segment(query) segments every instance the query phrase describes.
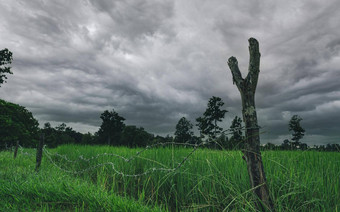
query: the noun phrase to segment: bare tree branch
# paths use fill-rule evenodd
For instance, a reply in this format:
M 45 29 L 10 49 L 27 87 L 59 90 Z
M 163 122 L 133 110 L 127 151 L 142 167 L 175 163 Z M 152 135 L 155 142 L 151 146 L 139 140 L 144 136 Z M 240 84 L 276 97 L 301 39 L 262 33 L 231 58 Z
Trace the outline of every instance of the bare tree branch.
M 238 66 L 238 62 L 236 58 L 232 56 L 228 60 L 228 65 L 232 73 L 233 79 L 233 83 L 237 83 L 236 84 L 238 88 L 238 89 L 242 89 L 244 80 Z
M 248 70 L 248 74 L 246 78 L 246 82 L 251 88 L 253 92 L 254 94 L 257 86 L 258 78 L 260 70 L 259 68 L 260 66 L 260 57 L 261 55 L 259 51 L 259 45 L 258 41 L 254 38 L 251 38 L 248 40 L 249 44 L 249 49 L 250 57 Z

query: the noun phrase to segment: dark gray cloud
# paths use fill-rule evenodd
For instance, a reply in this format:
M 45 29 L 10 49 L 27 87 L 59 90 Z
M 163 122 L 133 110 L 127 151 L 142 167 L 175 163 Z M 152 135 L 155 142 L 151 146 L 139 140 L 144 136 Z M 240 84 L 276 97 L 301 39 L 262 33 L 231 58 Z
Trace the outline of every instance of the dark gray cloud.
M 105 110 L 115 109 L 119 114 L 126 118 L 126 123 L 141 126 L 154 133 L 165 135 L 173 133 L 178 120 L 184 116 L 193 122 L 205 109 L 210 96 L 219 96 L 224 100 L 228 112 L 222 127 L 228 128 L 235 115 L 241 116 L 241 105 L 239 92 L 232 82 L 232 77 L 226 63 L 229 56 L 237 57 L 244 77 L 247 73 L 249 56 L 247 38 L 252 37 L 259 39 L 261 55 L 261 71 L 256 96 L 256 101 L 260 124 L 262 128 L 262 142 L 281 143 L 283 139 L 290 137 L 288 130 L 288 122 L 292 115 L 297 114 L 303 117 L 302 125 L 306 128 L 307 134 L 304 141 L 310 143 L 340 142 L 339 128 L 340 124 L 340 85 L 337 81 L 340 77 L 339 2 L 335 0 L 325 2 L 315 1 L 253 1 L 249 2 L 237 1 L 160 1 L 156 0 L 130 1 L 102 1 L 82 0 L 68 1 L 62 0 L 54 2 L 39 0 L 26 1 L 22 0 L 10 1 L 1 1 L 0 48 L 9 48 L 14 54 L 13 69 L 14 75 L 9 76 L 8 83 L 0 88 L 0 98 L 20 104 L 30 109 L 41 124 L 48 121 L 55 125 L 64 122 L 82 132 L 96 132 L 100 124 L 100 114 Z

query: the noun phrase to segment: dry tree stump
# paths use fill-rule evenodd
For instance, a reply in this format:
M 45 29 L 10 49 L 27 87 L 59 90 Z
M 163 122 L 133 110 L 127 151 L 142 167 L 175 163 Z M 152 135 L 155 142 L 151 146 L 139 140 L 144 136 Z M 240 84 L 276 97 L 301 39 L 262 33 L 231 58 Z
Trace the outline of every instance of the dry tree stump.
M 249 47 L 250 59 L 247 77 L 243 78 L 239 69 L 237 59 L 231 56 L 228 60 L 228 65 L 231 71 L 233 79 L 233 83 L 236 84 L 241 96 L 242 102 L 242 108 L 243 120 L 245 124 L 245 143 L 243 151 L 246 163 L 250 181 L 253 191 L 258 198 L 256 205 L 259 210 L 264 211 L 268 210 L 273 211 L 274 209 L 272 200 L 271 200 L 264 170 L 260 150 L 260 145 L 259 128 L 257 118 L 255 103 L 255 95 L 260 69 L 260 61 L 259 42 L 254 38 L 249 38 Z

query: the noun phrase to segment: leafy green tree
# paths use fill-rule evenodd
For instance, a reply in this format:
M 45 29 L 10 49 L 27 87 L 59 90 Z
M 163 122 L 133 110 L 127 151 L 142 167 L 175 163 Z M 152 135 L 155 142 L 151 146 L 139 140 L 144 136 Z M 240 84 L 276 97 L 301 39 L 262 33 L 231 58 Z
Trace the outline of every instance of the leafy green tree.
M 225 113 L 229 111 L 225 110 L 220 109 L 224 104 L 221 98 L 213 96 L 209 100 L 206 111 L 204 112 L 203 117 L 199 117 L 196 119 L 197 123 L 197 125 L 201 133 L 201 134 L 206 135 L 211 139 L 215 139 L 217 136 L 217 134 L 222 132 L 223 128 L 222 128 L 218 126 L 218 122 L 221 122 L 224 117 L 225 117 Z
M 231 149 L 229 141 L 229 139 L 223 132 L 216 140 L 217 144 L 220 150 L 221 149 Z
M 240 117 L 236 116 L 235 116 L 230 127 L 230 131 L 232 132 L 232 135 L 229 141 L 230 148 L 233 149 L 239 149 L 243 148 L 243 141 L 244 139 L 242 131 L 242 120 Z
M 83 136 L 81 133 L 77 132 L 71 128 L 72 127 L 67 126 L 64 131 L 64 134 L 68 135 L 67 136 L 71 138 L 71 143 L 73 143 L 80 144 L 82 140 L 82 136 Z
M 301 143 L 300 145 L 300 149 L 303 150 L 307 150 L 308 149 L 308 145 L 305 143 Z
M 276 150 L 277 148 L 278 147 L 274 144 L 269 142 L 262 148 L 265 150 Z
M 190 122 L 189 120 L 188 120 L 184 117 L 182 117 L 178 122 L 176 126 L 175 137 L 175 142 L 184 143 L 190 143 L 191 140 L 193 136 L 193 134 L 192 130 L 193 126 Z
M 54 128 L 60 133 L 64 132 L 67 126 L 65 123 L 62 123 Z
M 44 136 L 45 140 L 44 141 L 47 146 L 53 148 L 53 147 L 57 147 L 58 143 L 58 139 L 57 130 L 53 128 L 49 122 L 47 122 L 46 124 L 45 122 L 43 129 L 41 130 L 45 137 Z
M 32 113 L 27 110 L 26 108 L 16 104 L 4 101 L 0 99 L 0 144 L 3 145 L 8 144 L 6 145 L 11 146 L 15 145 L 15 144 L 18 139 L 22 146 L 29 147 L 34 147 L 37 143 L 39 138 L 39 134 L 38 121 L 33 117 Z
M 327 144 L 326 147 L 323 147 L 323 151 L 329 151 L 340 152 L 340 144 Z
M 151 143 L 153 139 L 153 135 L 145 131 L 144 128 L 140 127 L 139 128 L 135 126 L 126 126 L 123 131 L 122 134 L 121 141 L 122 145 L 132 147 L 140 147 L 145 146 Z
M 284 150 L 291 150 L 292 149 L 292 145 L 290 141 L 287 139 L 285 139 L 281 145 L 281 149 Z
M 72 143 L 76 143 L 74 139 L 69 135 L 70 131 L 72 131 L 72 128 L 68 127 L 67 126 L 65 123 L 61 123 L 61 124 L 55 127 L 56 133 L 57 133 L 58 141 L 57 145 L 68 144 Z
M 113 110 L 111 111 L 106 110 L 101 114 L 100 118 L 102 119 L 102 123 L 98 132 L 99 138 L 99 142 L 103 144 L 105 143 L 109 145 L 121 145 L 121 135 L 125 126 L 124 122 L 122 122 L 126 119 L 118 115 L 118 113 Z
M 300 121 L 303 120 L 302 118 L 297 115 L 293 115 L 289 123 L 289 131 L 292 131 L 292 141 L 293 139 L 292 145 L 295 147 L 299 146 L 302 143 L 298 142 L 303 138 L 305 131 L 306 130 L 302 128 L 300 124 Z
M 197 126 L 200 133 L 200 139 L 203 139 L 204 137 L 206 127 L 207 129 L 207 124 L 208 124 L 206 120 L 202 117 L 198 117 L 197 119 L 196 117 L 196 123 L 197 121 L 196 126 Z
M 1 84 L 5 83 L 7 78 L 6 74 L 12 74 L 11 69 L 10 65 L 9 67 L 8 65 L 12 63 L 12 52 L 6 48 L 2 50 L 0 50 L 0 86 L 1 88 Z
M 44 128 L 42 130 L 45 136 L 45 144 L 49 147 L 56 147 L 59 145 L 72 143 L 79 144 L 82 142 L 82 137 L 83 135 L 81 133 L 77 132 L 70 127 L 68 126 L 64 123 L 62 123 L 54 128 L 53 128 L 49 122 L 48 122 L 44 124 Z
M 96 135 L 93 134 L 89 132 L 82 135 L 82 137 L 81 144 L 87 144 L 92 145 L 90 144 L 95 144 L 97 139 Z

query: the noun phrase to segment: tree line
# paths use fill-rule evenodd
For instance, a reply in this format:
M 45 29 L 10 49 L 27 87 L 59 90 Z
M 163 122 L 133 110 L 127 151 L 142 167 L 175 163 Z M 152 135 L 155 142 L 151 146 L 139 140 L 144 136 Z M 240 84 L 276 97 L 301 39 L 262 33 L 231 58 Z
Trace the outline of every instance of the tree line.
M 93 134 L 89 132 L 84 134 L 76 131 L 71 127 L 63 123 L 54 127 L 49 122 L 45 123 L 42 128 L 39 128 L 39 123 L 27 109 L 22 106 L 0 99 L 0 149 L 9 148 L 15 145 L 18 140 L 20 145 L 26 147 L 34 147 L 38 144 L 39 136 L 42 132 L 44 135 L 44 143 L 49 147 L 57 147 L 58 145 L 67 144 L 102 145 L 125 146 L 132 147 L 145 146 L 153 143 L 162 142 L 170 142 L 174 139 L 171 137 L 154 136 L 153 134 L 149 133 L 143 128 L 124 124 L 124 118 L 120 116 L 114 110 L 110 111 L 104 111 L 100 116 L 102 123 L 98 131 Z
M 49 147 L 56 147 L 63 144 L 104 145 L 135 147 L 142 147 L 158 143 L 171 142 L 197 144 L 203 141 L 212 141 L 205 147 L 219 149 L 238 150 L 243 148 L 244 137 L 241 117 L 236 116 L 233 120 L 227 132 L 217 124 L 222 121 L 227 110 L 220 109 L 224 104 L 221 99 L 217 97 L 213 97 L 209 100 L 207 109 L 202 116 L 196 119 L 196 125 L 200 131 L 200 136 L 195 136 L 193 132 L 193 124 L 184 117 L 179 120 L 175 128 L 175 137 L 169 136 L 164 137 L 147 132 L 143 127 L 131 126 L 124 123 L 125 119 L 114 110 L 109 111 L 105 110 L 100 116 L 102 122 L 98 131 L 94 133 L 80 133 L 63 123 L 54 127 L 48 122 L 44 124 L 42 128 L 39 128 L 39 123 L 25 107 L 0 99 L 0 149 L 9 148 L 15 145 L 18 140 L 23 147 L 35 147 L 38 142 L 40 133 L 44 133 L 45 139 L 45 144 Z M 305 131 L 300 125 L 301 117 L 294 115 L 291 119 L 288 125 L 288 129 L 292 132 L 292 139 L 285 139 L 281 145 L 276 145 L 268 143 L 260 148 L 264 150 L 300 150 L 313 149 L 319 151 L 340 151 L 340 144 L 315 145 L 310 147 L 307 144 L 300 142 L 304 135 Z M 214 106 L 219 105 L 219 107 Z
M 232 150 L 240 150 L 244 148 L 244 143 L 245 137 L 243 132 L 245 129 L 243 126 L 241 117 L 235 116 L 228 130 L 225 130 L 217 124 L 222 121 L 225 115 L 228 111 L 221 108 L 224 104 L 221 98 L 213 96 L 208 102 L 206 110 L 201 117 L 196 118 L 196 125 L 200 133 L 200 137 L 194 136 L 192 123 L 184 117 L 179 120 L 176 126 L 175 137 L 175 142 L 186 143 L 199 143 L 203 140 L 211 141 L 208 147 L 212 148 Z M 282 144 L 276 145 L 272 143 L 268 143 L 260 147 L 263 150 L 305 150 L 310 149 L 320 151 L 340 151 L 340 144 L 335 144 L 317 145 L 309 146 L 301 141 L 305 134 L 305 130 L 300 123 L 303 119 L 297 115 L 293 115 L 288 124 L 288 129 L 292 134 L 292 138 L 283 140 Z

